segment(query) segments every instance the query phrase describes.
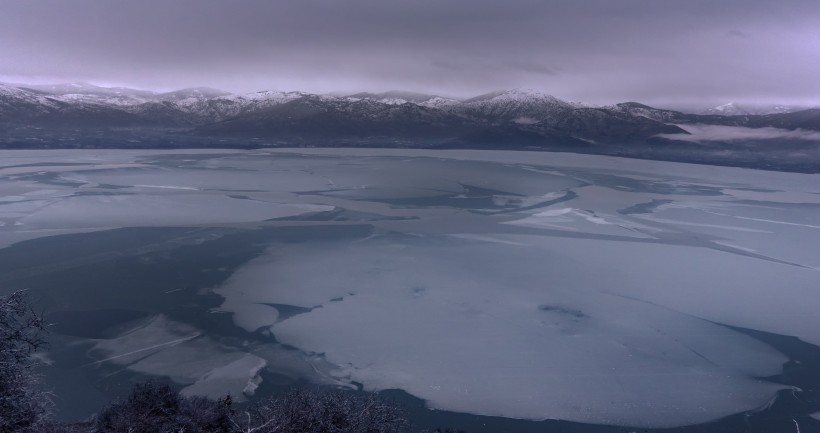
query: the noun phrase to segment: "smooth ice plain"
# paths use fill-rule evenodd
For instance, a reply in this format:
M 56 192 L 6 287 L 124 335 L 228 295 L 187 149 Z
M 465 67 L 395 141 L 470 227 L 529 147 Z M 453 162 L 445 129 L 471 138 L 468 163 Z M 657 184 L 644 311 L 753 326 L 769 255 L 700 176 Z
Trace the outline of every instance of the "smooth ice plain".
M 762 379 L 780 372 L 786 356 L 730 326 L 790 335 L 820 346 L 820 176 L 566 154 L 490 151 L 455 151 L 303 149 L 260 151 L 144 151 L 6 152 L 0 171 L 0 246 L 8 247 L 27 240 L 69 233 L 86 233 L 122 227 L 223 227 L 251 231 L 267 227 L 306 229 L 364 227 L 362 235 L 265 242 L 263 253 L 247 261 L 216 287 L 205 287 L 190 296 L 219 295 L 221 304 L 211 312 L 215 317 L 230 314 L 232 323 L 248 336 L 243 343 L 211 336 L 200 325 L 147 310 L 145 319 L 112 335 L 87 340 L 89 357 L 98 365 L 116 365 L 138 374 L 169 377 L 191 394 L 215 395 L 225 389 L 248 396 L 260 385 L 262 370 L 303 377 L 313 382 L 371 390 L 402 389 L 443 410 L 535 420 L 550 419 L 656 428 L 694 424 L 764 406 L 782 386 Z

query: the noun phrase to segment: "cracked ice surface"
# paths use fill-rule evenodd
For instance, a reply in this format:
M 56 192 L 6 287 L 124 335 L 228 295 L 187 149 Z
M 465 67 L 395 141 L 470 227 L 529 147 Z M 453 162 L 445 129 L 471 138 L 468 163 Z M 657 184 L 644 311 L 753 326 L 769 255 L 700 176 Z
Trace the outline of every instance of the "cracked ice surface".
M 697 423 L 761 406 L 781 386 L 757 379 L 779 372 L 785 357 L 773 349 L 719 323 L 793 335 L 820 345 L 814 300 L 820 299 L 816 241 L 820 233 L 810 222 L 820 206 L 817 176 L 697 167 L 688 175 L 682 164 L 619 161 L 614 171 L 606 158 L 545 154 L 450 152 L 461 172 L 471 159 L 485 177 L 480 187 L 493 192 L 495 209 L 475 199 L 472 213 L 446 213 L 471 199 L 469 193 L 451 196 L 449 208 L 443 199 L 406 199 L 417 178 L 430 183 L 428 160 L 418 159 L 414 174 L 392 172 L 388 186 L 375 191 L 347 190 L 332 197 L 377 203 L 397 187 L 405 200 L 389 202 L 393 208 L 438 209 L 437 213 L 419 213 L 420 220 L 376 223 L 376 235 L 354 243 L 307 243 L 296 246 L 277 245 L 239 271 L 218 292 L 227 298 L 223 308 L 237 313 L 237 323 L 251 323 L 253 329 L 267 323 L 278 340 L 311 354 L 319 352 L 338 367 L 333 373 L 341 379 L 363 383 L 366 389 L 401 388 L 428 401 L 432 408 L 529 419 L 553 418 L 587 422 L 640 426 L 670 426 Z M 355 155 L 423 156 L 417 152 L 315 150 L 310 153 L 346 158 Z M 266 310 L 270 304 L 287 304 L 311 310 L 284 320 Z M 503 182 L 505 170 L 522 168 L 540 181 Z M 437 171 L 438 179 L 464 182 L 461 175 Z M 537 197 L 563 199 L 539 206 Z M 266 305 L 262 315 L 253 315 L 254 305 Z M 493 160 L 504 161 L 493 168 L 486 163 Z
M 223 387 L 252 392 L 262 368 L 285 368 L 304 376 L 302 363 L 314 369 L 312 379 L 324 383 L 361 383 L 368 390 L 401 388 L 439 409 L 530 419 L 550 418 L 641 427 L 693 424 L 756 408 L 768 402 L 781 386 L 761 379 L 779 373 L 786 358 L 771 347 L 723 324 L 799 337 L 820 345 L 820 316 L 815 312 L 820 296 L 820 180 L 818 176 L 566 154 L 513 152 L 321 149 L 276 151 L 70 152 L 11 152 L 0 169 L 0 245 L 36 237 L 128 226 L 224 226 L 290 228 L 368 226 L 367 236 L 268 241 L 266 253 L 244 264 L 215 292 L 225 299 L 219 311 L 233 313 L 233 323 L 261 338 L 254 352 L 200 335 L 200 328 L 161 316 L 118 337 L 94 342 L 96 357 L 143 374 L 168 376 L 187 387 L 185 393 L 209 394 Z
M 746 336 L 685 314 L 618 294 L 618 283 L 592 282 L 574 274 L 587 266 L 551 253 L 504 244 L 420 239 L 409 241 L 378 238 L 352 246 L 297 250 L 270 262 L 259 260 L 234 278 L 237 287 L 266 287 L 265 281 L 276 281 L 275 285 L 255 299 L 307 307 L 322 306 L 272 326 L 278 340 L 310 352 L 320 352 L 339 367 L 336 376 L 363 383 L 369 389 L 401 388 L 428 400 L 432 407 L 465 412 L 532 419 L 551 418 L 626 425 L 671 425 L 711 419 L 766 403 L 777 386 L 753 379 L 777 373 L 785 359 L 775 351 Z

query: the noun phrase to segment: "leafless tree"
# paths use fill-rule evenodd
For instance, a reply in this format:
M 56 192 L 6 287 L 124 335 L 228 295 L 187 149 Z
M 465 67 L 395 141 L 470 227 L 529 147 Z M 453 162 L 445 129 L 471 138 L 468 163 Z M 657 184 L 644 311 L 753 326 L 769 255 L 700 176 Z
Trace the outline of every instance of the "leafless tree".
M 244 410 L 235 410 L 230 397 L 218 400 L 196 397 L 185 397 L 167 385 L 149 383 L 136 385 L 128 398 L 108 406 L 97 417 L 93 432 L 106 433 L 372 433 L 403 433 L 408 424 L 401 411 L 395 406 L 378 398 L 375 394 L 362 394 L 301 390 L 292 392 L 280 397 L 265 400 Z
M 136 385 L 127 399 L 111 404 L 100 413 L 96 421 L 96 432 L 107 433 L 221 433 L 231 431 L 229 408 L 221 402 L 201 397 L 185 397 L 167 385 L 148 382 Z
M 34 370 L 38 362 L 31 355 L 44 346 L 47 330 L 41 315 L 36 314 L 29 305 L 24 291 L 17 291 L 8 296 L 0 297 L 0 433 L 14 433 L 38 431 L 44 425 L 51 406 L 49 395 L 40 389 L 38 377 Z
M 306 390 L 297 390 L 280 397 L 260 402 L 249 410 L 235 415 L 234 426 L 237 432 L 246 433 L 399 433 L 406 430 L 408 423 L 401 410 L 396 406 L 379 398 L 376 394 L 359 394 L 336 392 L 322 392 Z

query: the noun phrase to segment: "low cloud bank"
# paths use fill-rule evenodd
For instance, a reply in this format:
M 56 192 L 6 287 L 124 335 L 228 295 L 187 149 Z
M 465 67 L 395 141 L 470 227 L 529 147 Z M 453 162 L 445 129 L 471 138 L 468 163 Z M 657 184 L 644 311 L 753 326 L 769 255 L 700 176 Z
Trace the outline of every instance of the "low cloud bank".
M 715 141 L 754 140 L 785 139 L 795 139 L 811 141 L 820 141 L 820 132 L 800 129 L 793 130 L 789 130 L 771 127 L 755 128 L 715 125 L 695 124 L 679 125 L 675 125 L 690 133 L 688 134 L 659 134 L 658 137 L 692 142 Z

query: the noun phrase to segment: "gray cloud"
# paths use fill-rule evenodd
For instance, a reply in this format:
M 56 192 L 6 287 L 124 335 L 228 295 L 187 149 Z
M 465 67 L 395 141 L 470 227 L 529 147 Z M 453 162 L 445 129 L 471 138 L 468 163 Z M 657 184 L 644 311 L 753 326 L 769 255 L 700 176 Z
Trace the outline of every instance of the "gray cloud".
M 751 35 L 743 31 L 737 29 L 733 29 L 726 32 L 726 35 L 732 37 L 743 39 L 748 39 L 752 36 Z
M 522 71 L 530 73 L 543 75 L 554 76 L 558 74 L 557 70 L 540 63 L 532 61 L 514 61 L 509 64 L 510 67 L 518 69 Z
M 731 101 L 798 103 L 820 99 L 820 11 L 816 0 L 721 0 L 617 0 L 506 0 L 424 0 L 411 2 L 378 0 L 174 0 L 5 0 L 0 3 L 0 81 L 81 81 L 162 89 L 204 85 L 239 91 L 300 89 L 315 92 L 401 89 L 462 96 L 511 87 L 535 88 L 564 98 L 600 103 L 634 100 L 658 104 L 707 104 Z M 747 37 L 747 29 L 754 29 L 755 38 Z

